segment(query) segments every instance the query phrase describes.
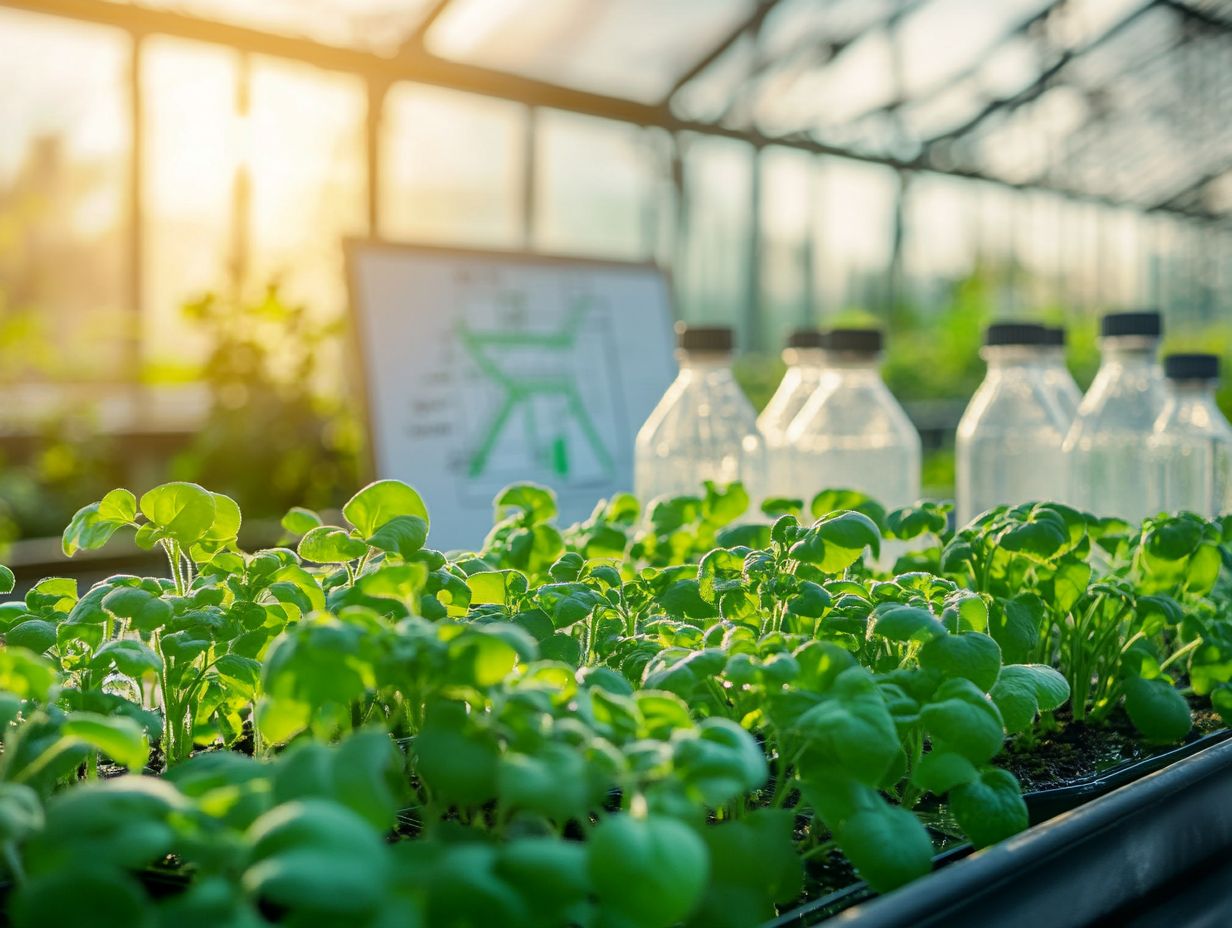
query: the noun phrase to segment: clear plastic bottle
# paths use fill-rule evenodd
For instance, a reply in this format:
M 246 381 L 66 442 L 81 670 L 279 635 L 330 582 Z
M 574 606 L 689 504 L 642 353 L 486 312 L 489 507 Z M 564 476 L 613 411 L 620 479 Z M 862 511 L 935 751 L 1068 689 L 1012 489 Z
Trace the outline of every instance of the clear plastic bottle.
M 787 369 L 776 391 L 758 418 L 758 425 L 766 444 L 767 495 L 778 496 L 790 495 L 792 480 L 791 452 L 787 443 L 787 431 L 793 421 L 810 398 L 821 386 L 828 372 L 823 362 L 822 333 L 815 329 L 799 329 L 790 334 L 782 356 L 787 365 Z
M 793 477 L 792 495 L 809 500 L 820 490 L 830 488 L 859 490 L 891 509 L 916 503 L 920 489 L 921 441 L 918 433 L 878 372 L 883 336 L 877 329 L 834 329 L 825 335 L 825 364 L 831 372 L 788 429 L 788 442 L 792 449 Z
M 1066 363 L 1066 333 L 1064 328 L 1059 326 L 1044 326 L 1044 341 L 1041 347 L 1041 361 L 1045 386 L 1065 418 L 1067 430 L 1073 422 L 1082 399 L 1082 393 Z
M 1147 445 L 1164 404 L 1165 394 L 1162 374 L 1155 358 L 1163 327 L 1159 313 L 1150 311 L 1109 314 L 1102 319 L 1100 345 L 1102 357 L 1100 369 L 1083 399 L 1077 417 L 1066 438 L 1064 449 L 1069 477 L 1066 502 L 1099 516 L 1116 516 L 1136 524 L 1151 513 L 1149 465 L 1147 459 Z
M 981 355 L 988 363 L 986 376 L 967 407 L 958 427 L 956 445 L 957 522 L 962 526 L 984 511 L 999 505 L 1056 499 L 1063 490 L 1066 477 L 1061 449 L 1070 424 L 1045 380 L 1047 330 L 1039 324 L 1006 322 L 989 325 Z
M 764 444 L 757 427 L 755 412 L 731 372 L 733 336 L 731 328 L 718 326 L 689 326 L 677 323 L 679 374 L 639 431 L 635 445 L 634 490 L 644 504 L 659 496 L 695 495 L 701 492 L 704 480 L 726 483 L 741 479 L 755 503 L 763 494 Z
M 1164 372 L 1167 379 L 1168 399 L 1154 427 L 1150 442 L 1153 476 L 1156 481 L 1151 500 L 1151 509 L 1171 512 L 1190 511 L 1210 519 L 1232 510 L 1232 428 L 1216 403 L 1214 395 L 1219 376 L 1219 357 L 1207 354 L 1173 354 L 1164 359 Z

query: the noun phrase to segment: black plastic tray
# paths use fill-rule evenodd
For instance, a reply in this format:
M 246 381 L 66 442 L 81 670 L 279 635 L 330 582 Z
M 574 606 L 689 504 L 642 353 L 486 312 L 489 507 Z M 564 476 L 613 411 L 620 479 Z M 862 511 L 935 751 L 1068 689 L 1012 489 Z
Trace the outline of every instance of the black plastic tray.
M 1225 729 L 1194 739 L 1178 747 L 1136 760 L 1124 762 L 1076 783 L 1053 789 L 1024 792 L 1032 830 L 1005 843 L 1016 845 L 1037 831 L 1037 826 L 1175 765 L 1232 739 L 1232 729 Z M 761 928 L 806 928 L 820 923 L 836 914 L 850 910 L 843 920 L 844 927 L 861 916 L 860 909 L 852 908 L 879 898 L 864 882 L 858 882 L 798 907 L 764 924 Z M 934 872 L 974 854 L 974 849 L 967 843 L 936 855 L 933 860 Z M 932 886 L 941 874 L 936 874 L 885 898 L 894 899 L 917 886 Z M 1223 749 L 1228 761 L 1228 788 L 1232 791 L 1232 744 L 1226 744 Z M 908 920 L 901 922 L 878 922 L 874 924 L 912 926 L 918 922 Z M 1064 922 L 1043 919 L 1036 925 L 1059 926 Z M 1003 922 L 995 914 L 984 924 L 1000 926 Z M 1056 896 L 1053 903 L 1065 906 L 1064 896 Z M 1049 893 L 1048 887 L 1037 887 L 1038 891 Z M 1229 814 L 1232 823 L 1232 809 Z

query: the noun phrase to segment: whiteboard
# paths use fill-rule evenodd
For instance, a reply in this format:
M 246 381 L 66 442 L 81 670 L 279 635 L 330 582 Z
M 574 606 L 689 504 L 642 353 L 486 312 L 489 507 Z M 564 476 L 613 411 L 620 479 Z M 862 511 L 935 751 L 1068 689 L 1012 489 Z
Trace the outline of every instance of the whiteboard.
M 514 253 L 474 252 L 373 242 L 350 242 L 347 251 L 352 308 L 366 394 L 372 464 L 376 477 L 401 479 L 418 489 L 431 511 L 430 545 L 439 549 L 478 548 L 492 523 L 492 499 L 508 483 L 532 481 L 556 490 L 562 526 L 587 517 L 599 499 L 632 488 L 634 436 L 676 374 L 669 289 L 663 272 L 650 265 L 563 259 Z

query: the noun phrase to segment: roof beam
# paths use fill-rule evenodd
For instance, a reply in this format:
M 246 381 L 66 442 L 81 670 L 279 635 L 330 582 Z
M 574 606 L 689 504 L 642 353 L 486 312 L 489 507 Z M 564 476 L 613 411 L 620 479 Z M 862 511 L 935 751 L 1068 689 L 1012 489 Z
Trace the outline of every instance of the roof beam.
M 1232 20 L 1226 19 L 1217 15 L 1175 0 L 1159 0 L 1160 4 L 1176 12 L 1189 19 L 1217 30 L 1232 32 Z
M 442 87 L 533 106 L 540 106 L 667 130 L 738 139 L 758 147 L 777 146 L 886 166 L 896 170 L 919 171 L 983 181 L 1016 189 L 1028 189 L 1029 185 L 1014 183 L 976 169 L 936 167 L 926 156 L 904 159 L 824 144 L 803 133 L 772 137 L 754 129 L 741 130 L 717 124 L 676 118 L 667 107 L 578 90 L 508 73 L 447 60 L 422 51 L 400 58 L 388 58 L 351 48 L 327 45 L 308 39 L 274 34 L 230 24 L 107 0 L 0 0 L 0 6 L 62 17 L 121 29 L 133 36 L 160 34 L 229 47 L 251 54 L 296 61 L 326 70 L 348 73 L 379 82 L 407 81 Z M 1038 187 L 1074 199 L 1111 205 L 1143 208 L 1139 205 L 1045 183 Z M 1229 218 L 1193 210 L 1165 209 L 1191 218 L 1216 221 Z
M 1066 4 L 1070 0 L 1052 0 L 1045 8 L 1020 21 L 1004 33 L 979 55 L 975 61 L 956 75 L 942 82 L 930 90 L 907 101 L 910 106 L 928 102 L 954 86 L 975 77 L 987 62 L 989 57 L 997 52 L 1007 43 L 1013 39 L 1028 32 L 1039 23 L 1047 19 L 1056 10 Z M 858 120 L 880 111 L 889 111 L 902 105 L 902 101 L 896 101 L 883 107 L 868 110 L 853 118 Z
M 449 6 L 452 0 L 436 0 L 430 8 L 401 45 L 398 54 L 405 55 L 411 54 L 424 48 L 426 35 L 431 28 L 441 17 Z
M 1232 160 L 1228 160 L 1218 167 L 1200 177 L 1188 185 L 1153 205 L 1150 209 L 1158 211 L 1166 211 L 1184 208 L 1186 200 L 1202 194 L 1206 187 L 1232 171 Z
M 1015 109 L 1038 98 L 1051 87 L 1053 79 L 1062 72 L 1068 64 L 1105 44 L 1147 12 L 1159 4 L 1162 0 L 1150 0 L 1122 18 L 1097 37 L 1076 50 L 1062 52 L 1057 61 L 1045 69 L 1031 84 L 1014 94 L 991 101 L 979 112 L 960 126 L 926 140 L 922 148 L 927 152 L 937 144 L 957 139 L 969 133 L 999 112 Z
M 739 41 L 741 37 L 748 33 L 756 33 L 770 12 L 779 4 L 782 0 L 757 0 L 755 8 L 720 41 L 688 68 L 676 81 L 659 104 L 666 108 L 674 96 L 684 86 L 704 71 Z

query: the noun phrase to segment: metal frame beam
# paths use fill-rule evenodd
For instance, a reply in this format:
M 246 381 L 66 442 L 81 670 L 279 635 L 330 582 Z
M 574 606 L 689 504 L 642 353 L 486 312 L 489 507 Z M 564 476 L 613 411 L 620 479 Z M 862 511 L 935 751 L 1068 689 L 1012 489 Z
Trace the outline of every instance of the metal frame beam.
M 957 140 L 973 131 L 994 115 L 1007 110 L 1011 111 L 1042 96 L 1052 85 L 1054 79 L 1072 62 L 1095 50 L 1113 38 L 1147 12 L 1160 5 L 1161 0 L 1151 0 L 1127 14 L 1099 35 L 1076 50 L 1062 52 L 1055 62 L 1043 70 L 1033 82 L 1014 94 L 991 101 L 978 113 L 959 126 L 931 138 L 924 143 L 925 151 L 940 143 Z
M 1016 189 L 1030 188 L 975 169 L 937 167 L 927 154 L 908 159 L 853 150 L 820 142 L 804 133 L 779 136 L 675 117 L 668 107 L 575 89 L 487 68 L 450 61 L 418 49 L 400 57 L 386 58 L 356 49 L 327 45 L 310 39 L 281 35 L 216 21 L 204 20 L 171 11 L 151 9 L 111 0 L 0 0 L 0 6 L 114 27 L 137 37 L 159 34 L 233 48 L 242 53 L 280 58 L 387 84 L 403 81 L 436 86 L 514 102 L 525 106 L 555 109 L 679 133 L 684 132 L 736 139 L 760 148 L 772 145 L 881 165 L 897 170 L 925 172 L 976 180 Z M 1149 210 L 1148 204 L 1127 202 L 1047 184 L 1038 187 L 1076 200 Z M 1066 59 L 1070 59 L 1103 42 L 1134 18 L 1163 0 L 1154 0 Z M 1217 221 L 1229 218 L 1200 212 L 1166 209 L 1194 219 Z
M 688 83 L 698 76 L 732 47 L 746 34 L 757 32 L 768 15 L 782 0 L 758 0 L 754 10 L 731 30 L 722 40 L 703 55 L 680 76 L 660 102 L 661 107 L 666 108 L 674 96 Z
M 1166 211 L 1174 209 L 1183 204 L 1185 200 L 1203 193 L 1206 187 L 1232 171 L 1232 160 L 1228 160 L 1215 169 L 1198 178 L 1188 185 L 1153 205 L 1151 209 L 1155 211 Z

